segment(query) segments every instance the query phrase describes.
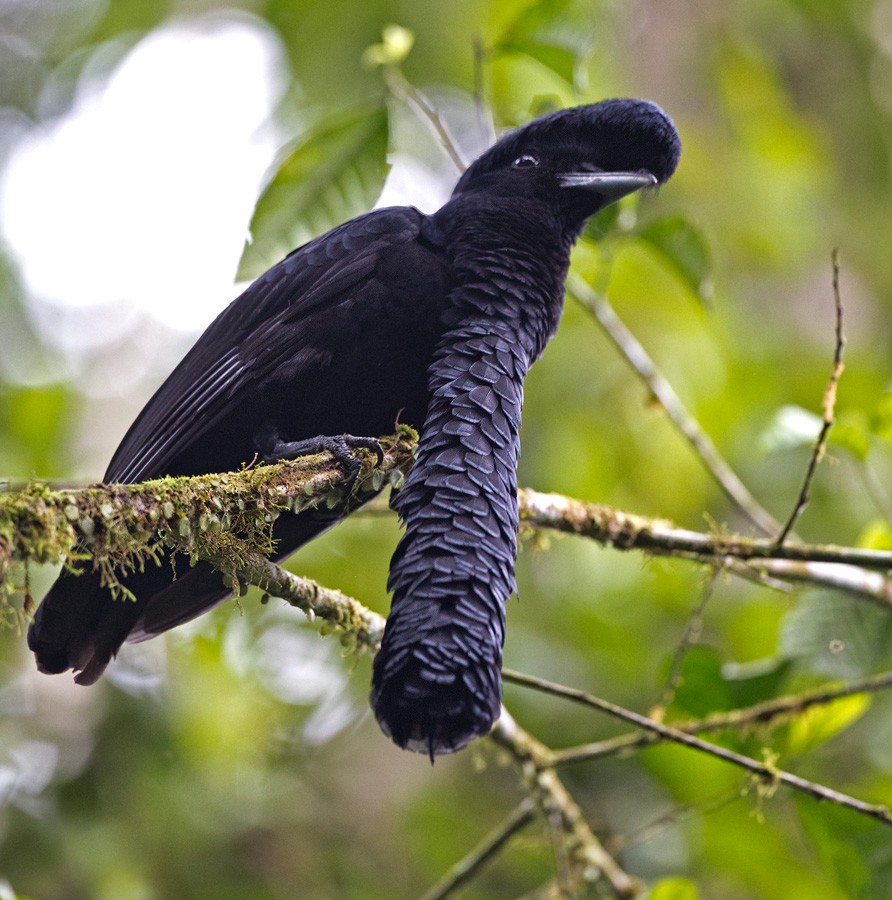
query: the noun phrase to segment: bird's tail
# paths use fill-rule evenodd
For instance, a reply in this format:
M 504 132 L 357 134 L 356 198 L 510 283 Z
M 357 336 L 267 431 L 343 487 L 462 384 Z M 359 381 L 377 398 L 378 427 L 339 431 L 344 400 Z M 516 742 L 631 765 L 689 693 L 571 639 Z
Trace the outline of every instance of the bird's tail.
M 374 666 L 372 704 L 382 729 L 401 747 L 434 755 L 454 752 L 490 730 L 499 714 L 501 698 L 501 654 L 505 628 L 505 602 L 514 589 L 517 517 L 516 471 L 525 356 L 516 342 L 494 333 L 491 321 L 450 334 L 442 343 L 430 370 L 431 400 L 416 462 L 406 482 L 392 501 L 406 527 L 391 563 L 389 587 L 393 592 L 391 612 Z
M 140 602 L 122 598 L 112 599 L 109 590 L 101 585 L 98 572 L 86 572 L 76 575 L 66 570 L 58 578 L 40 605 L 28 630 L 28 645 L 35 655 L 38 668 L 47 674 L 57 674 L 72 669 L 79 672 L 76 680 L 81 684 L 91 684 L 96 681 L 129 632 L 139 613 Z
M 232 589 L 223 583 L 223 576 L 208 563 L 200 561 L 191 567 L 183 566 L 176 574 L 169 564 L 154 566 L 118 577 L 130 596 L 113 598 L 110 591 L 101 585 L 99 573 L 86 571 L 78 575 L 64 570 L 40 605 L 28 630 L 28 645 L 35 655 L 38 668 L 44 673 L 57 674 L 72 668 L 79 673 L 74 680 L 83 685 L 92 684 L 99 678 L 124 641 L 145 640 L 190 620 L 214 607 L 232 595 Z M 284 558 L 304 543 L 331 527 L 339 519 L 326 511 L 309 510 L 296 516 L 284 514 L 275 522 L 276 559 Z

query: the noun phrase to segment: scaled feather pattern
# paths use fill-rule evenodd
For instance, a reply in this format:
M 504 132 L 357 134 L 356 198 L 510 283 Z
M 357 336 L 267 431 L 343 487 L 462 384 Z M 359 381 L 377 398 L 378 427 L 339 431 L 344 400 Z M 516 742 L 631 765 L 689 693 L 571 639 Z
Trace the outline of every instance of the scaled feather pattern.
M 398 420 L 420 427 L 417 463 L 391 502 L 406 528 L 391 561 L 392 610 L 374 666 L 371 702 L 381 727 L 400 746 L 434 756 L 455 751 L 489 731 L 499 714 L 506 601 L 515 589 L 517 470 L 524 377 L 555 333 L 560 316 L 570 252 L 588 217 L 633 190 L 666 182 L 678 163 L 681 142 L 669 117 L 651 102 L 623 98 L 554 112 L 507 134 L 466 169 L 447 204 L 429 216 L 411 207 L 381 209 L 358 217 L 295 250 L 251 285 L 218 316 L 139 414 L 112 458 L 104 480 L 129 483 L 165 476 L 234 471 L 257 456 L 269 460 L 392 432 Z M 168 564 L 119 575 L 134 600 L 113 600 L 96 572 L 62 572 L 37 611 L 27 639 L 42 672 L 74 670 L 79 684 L 96 682 L 123 642 L 151 638 L 212 608 L 230 596 L 220 574 L 205 562 L 173 574 Z M 276 559 L 283 559 L 337 522 L 338 512 L 313 509 L 279 516 L 273 527 Z

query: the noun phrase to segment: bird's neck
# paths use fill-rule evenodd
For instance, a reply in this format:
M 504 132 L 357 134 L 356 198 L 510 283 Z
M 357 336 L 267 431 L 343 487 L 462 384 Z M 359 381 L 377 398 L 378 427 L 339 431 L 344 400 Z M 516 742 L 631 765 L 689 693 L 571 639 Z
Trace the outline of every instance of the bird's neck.
M 556 330 L 562 309 L 565 279 L 569 265 L 570 251 L 577 235 L 566 227 L 546 205 L 534 210 L 509 198 L 460 198 L 447 204 L 431 218 L 444 237 L 444 246 L 452 264 L 456 282 L 449 299 L 449 325 L 475 318 L 499 322 L 515 332 L 515 337 L 527 350 L 530 364 L 536 360 Z

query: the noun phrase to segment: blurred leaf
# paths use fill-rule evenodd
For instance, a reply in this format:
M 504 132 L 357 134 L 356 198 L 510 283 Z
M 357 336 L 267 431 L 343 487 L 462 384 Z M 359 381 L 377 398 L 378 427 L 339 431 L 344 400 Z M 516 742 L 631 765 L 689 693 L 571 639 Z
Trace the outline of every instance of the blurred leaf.
M 825 705 L 814 705 L 797 714 L 790 724 L 787 743 L 789 753 L 798 754 L 817 747 L 846 729 L 866 712 L 870 705 L 871 700 L 869 694 L 857 694 L 852 696 L 841 698 Z
M 786 405 L 781 407 L 760 434 L 758 440 L 761 451 L 767 455 L 782 450 L 808 445 L 813 445 L 821 429 L 822 421 L 819 416 L 798 406 Z
M 811 593 L 786 615 L 782 624 L 780 640 L 780 652 L 796 660 L 809 671 L 833 677 L 849 678 L 865 675 L 887 661 L 892 623 L 889 616 L 885 611 L 852 599 L 848 596 L 825 591 Z
M 579 79 L 579 63 L 591 51 L 592 43 L 591 11 L 585 5 L 575 4 L 569 0 L 541 0 L 526 7 L 508 27 L 496 49 L 503 52 L 515 52 L 527 55 L 571 84 L 576 85 Z
M 673 710 L 697 717 L 701 717 L 711 712 L 730 709 L 733 705 L 727 685 L 722 677 L 721 661 L 717 653 L 711 648 L 703 646 L 691 646 L 685 655 L 680 672 L 680 680 L 672 702 Z
M 363 54 L 362 59 L 363 63 L 368 66 L 377 66 L 396 65 L 403 62 L 410 53 L 414 43 L 415 37 L 411 30 L 395 24 L 391 24 L 384 27 L 382 31 L 382 41 L 369 46 Z
M 569 83 L 574 84 L 577 64 L 577 57 L 574 52 L 565 48 L 547 44 L 539 44 L 529 41 L 514 41 L 503 45 L 501 49 L 522 53 L 534 59 L 545 67 L 550 69 Z
M 892 392 L 887 392 L 882 395 L 875 407 L 870 419 L 870 431 L 877 436 L 892 442 Z
M 64 387 L 57 385 L 49 385 L 37 387 L 21 388 L 12 393 L 9 402 L 7 425 L 15 439 L 25 442 L 36 449 L 50 444 L 55 436 L 65 409 L 68 393 Z
M 154 3 L 146 3 L 141 0 L 119 0 L 121 1 L 102 5 L 102 17 L 96 24 L 90 35 L 90 40 L 96 44 L 123 35 L 130 37 L 141 32 L 146 32 L 162 23 L 170 12 L 171 4 L 165 0 Z M 83 8 L 74 3 L 71 8 L 75 10 Z M 58 9 L 64 9 L 66 5 L 61 3 Z
M 647 895 L 648 900 L 697 900 L 700 895 L 696 884 L 688 879 L 680 878 L 668 878 L 655 883 Z
M 259 199 L 251 223 L 252 242 L 246 245 L 239 267 L 238 278 L 243 281 L 256 277 L 296 247 L 343 222 L 370 209 L 381 192 L 387 170 L 388 128 L 387 112 L 383 105 L 350 114 L 333 122 L 324 122 L 292 149 Z
M 0 388 L 0 458 L 7 470 L 27 476 L 34 474 L 39 476 L 56 475 L 63 467 L 61 461 L 64 455 L 64 443 L 61 439 L 71 413 L 72 393 L 65 385 L 49 384 L 38 386 Z
M 862 817 L 854 816 L 848 810 L 829 804 L 817 804 L 804 795 L 796 794 L 792 799 L 796 806 L 803 833 L 827 877 L 837 884 L 843 897 L 888 897 L 892 879 L 892 858 L 886 829 Z
M 838 416 L 829 434 L 829 442 L 848 451 L 857 459 L 863 461 L 867 456 L 870 446 L 869 424 L 865 413 L 860 410 L 850 410 Z M 887 438 L 892 438 L 892 430 Z
M 862 548 L 877 550 L 892 550 L 892 527 L 886 519 L 874 519 L 866 524 L 859 535 L 855 545 Z
M 713 266 L 711 249 L 702 231 L 685 217 L 672 215 L 649 222 L 638 234 L 639 238 L 655 249 L 692 292 L 703 302 L 711 301 L 713 294 L 712 274 Z
M 585 225 L 582 238 L 596 243 L 602 240 L 617 227 L 622 205 L 614 203 L 601 210 L 596 214 L 588 219 Z
M 742 664 L 725 664 L 722 668 L 722 674 L 731 696 L 734 707 L 750 706 L 778 696 L 792 668 L 791 660 L 780 657 L 771 657 Z

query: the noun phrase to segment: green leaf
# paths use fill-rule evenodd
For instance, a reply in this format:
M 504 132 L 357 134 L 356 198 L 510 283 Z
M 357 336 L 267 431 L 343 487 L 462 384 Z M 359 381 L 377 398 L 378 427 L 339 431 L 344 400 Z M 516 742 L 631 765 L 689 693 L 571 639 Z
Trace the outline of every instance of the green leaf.
M 12 386 L 0 391 L 0 455 L 9 471 L 33 472 L 39 474 L 59 472 L 64 465 L 62 456 L 66 431 L 70 424 L 73 399 L 68 387 L 59 383 L 30 386 Z
M 712 253 L 704 234 L 698 227 L 682 216 L 673 215 L 651 221 L 639 233 L 639 238 L 651 246 L 699 299 L 705 303 L 711 301 L 713 294 L 712 272 L 713 268 Z
M 252 242 L 246 245 L 238 270 L 239 281 L 256 277 L 296 247 L 337 225 L 369 209 L 380 194 L 387 171 L 388 121 L 385 106 L 375 106 L 320 125 L 303 138 L 288 154 L 257 202 L 251 224 Z
M 829 442 L 838 447 L 845 449 L 861 462 L 866 458 L 870 448 L 870 431 L 872 427 L 867 418 L 866 414 L 861 410 L 851 410 L 838 416 L 829 434 Z M 892 430 L 887 435 L 881 434 L 880 436 L 892 440 Z
M 821 745 L 847 728 L 864 714 L 870 706 L 870 696 L 866 694 L 858 694 L 841 698 L 825 705 L 813 706 L 796 714 L 790 725 L 787 743 L 789 752 L 795 754 L 801 753 Z
M 699 900 L 699 889 L 694 882 L 684 878 L 667 878 L 655 883 L 647 895 L 648 900 Z
M 814 444 L 821 429 L 822 421 L 819 416 L 801 407 L 793 405 L 786 405 L 779 408 L 768 424 L 762 431 L 757 439 L 762 453 L 768 454 L 787 449 Z
M 525 54 L 554 72 L 570 84 L 574 84 L 578 61 L 576 52 L 565 48 L 547 44 L 540 44 L 530 41 L 515 41 L 502 45 L 501 49 Z
M 888 441 L 892 441 L 892 393 L 888 392 L 883 394 L 878 402 L 870 419 L 870 429 L 872 433 Z
M 886 519 L 873 519 L 863 527 L 856 541 L 857 547 L 875 550 L 892 550 L 892 528 Z
M 570 84 L 576 85 L 580 75 L 580 62 L 591 51 L 593 30 L 590 10 L 584 5 L 577 5 L 568 0 L 541 0 L 526 7 L 506 29 L 502 39 L 496 46 L 497 51 L 525 54 L 556 74 Z
M 742 663 L 728 663 L 722 666 L 722 674 L 731 696 L 734 707 L 750 706 L 777 696 L 788 676 L 792 667 L 791 661 L 782 657 L 771 657 Z
M 681 668 L 679 683 L 673 699 L 673 711 L 677 714 L 701 717 L 711 712 L 730 709 L 733 705 L 727 685 L 722 677 L 721 661 L 716 651 L 708 647 L 695 645 L 687 649 Z
M 617 228 L 621 207 L 619 203 L 613 203 L 598 212 L 587 220 L 583 235 L 584 239 L 592 241 L 596 243 L 602 240 Z
M 892 622 L 886 611 L 855 601 L 849 596 L 829 591 L 815 591 L 804 597 L 800 603 L 784 617 L 780 638 L 780 652 L 797 661 L 798 666 L 814 673 L 837 678 L 851 678 L 866 675 L 887 662 L 892 634 Z

